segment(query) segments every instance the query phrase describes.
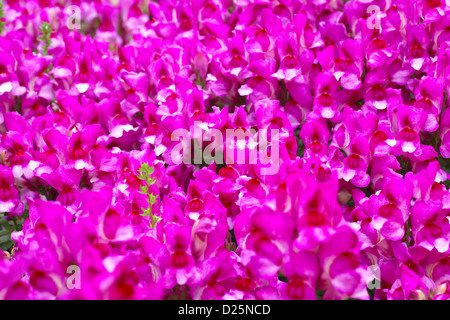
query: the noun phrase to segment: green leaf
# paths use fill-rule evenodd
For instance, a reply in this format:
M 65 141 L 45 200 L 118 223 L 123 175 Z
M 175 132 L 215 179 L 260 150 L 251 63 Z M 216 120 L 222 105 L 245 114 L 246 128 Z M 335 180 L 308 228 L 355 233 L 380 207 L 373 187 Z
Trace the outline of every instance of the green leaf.
M 13 230 L 13 228 L 10 223 L 9 221 L 4 218 L 0 218 L 0 225 L 4 227 L 6 230 L 11 231 Z
M 322 290 L 316 289 L 316 296 L 317 300 L 321 300 L 323 295 L 325 292 L 325 290 Z
M 0 232 L 0 248 L 5 251 L 6 251 L 12 248 L 14 244 L 14 243 L 11 239 L 11 232 L 7 230 L 3 230 L 1 231 Z
M 286 283 L 290 282 L 289 281 L 285 275 L 280 272 L 278 272 L 278 277 L 279 281 L 281 281 Z

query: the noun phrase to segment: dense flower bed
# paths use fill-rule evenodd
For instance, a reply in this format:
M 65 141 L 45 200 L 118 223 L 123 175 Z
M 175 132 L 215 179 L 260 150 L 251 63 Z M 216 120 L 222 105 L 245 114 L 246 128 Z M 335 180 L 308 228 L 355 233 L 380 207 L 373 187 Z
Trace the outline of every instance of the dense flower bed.
M 450 198 L 448 174 L 450 167 L 450 4 L 444 0 L 348 0 L 224 0 L 94 1 L 3 1 L 0 10 L 0 281 L 0 299 L 446 299 L 450 297 Z M 245 140 L 223 139 L 224 153 L 212 152 L 210 158 L 186 158 L 179 145 L 205 152 L 213 132 L 224 134 L 228 131 L 257 132 Z M 235 163 L 229 155 L 238 150 L 255 151 L 256 162 Z M 178 141 L 173 135 L 178 129 L 188 135 Z M 269 132 L 257 141 L 256 133 Z

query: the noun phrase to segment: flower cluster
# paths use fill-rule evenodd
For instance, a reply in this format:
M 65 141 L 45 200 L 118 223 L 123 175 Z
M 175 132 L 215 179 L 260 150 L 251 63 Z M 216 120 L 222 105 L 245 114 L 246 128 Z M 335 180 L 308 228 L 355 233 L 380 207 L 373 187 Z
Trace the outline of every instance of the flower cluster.
M 450 7 L 445 0 L 258 0 L 0 1 L 0 299 L 450 299 L 450 201 L 450 107 Z M 219 139 L 210 132 L 222 132 L 221 138 L 230 130 L 255 133 L 234 139 Z M 242 151 L 248 161 L 234 163 L 232 154 Z M 195 150 L 188 160 L 179 146 Z M 179 140 L 173 135 L 178 129 L 187 134 Z M 211 151 L 211 140 L 225 152 Z M 197 158 L 199 149 L 212 156 Z M 260 131 L 268 132 L 264 139 L 255 138 Z

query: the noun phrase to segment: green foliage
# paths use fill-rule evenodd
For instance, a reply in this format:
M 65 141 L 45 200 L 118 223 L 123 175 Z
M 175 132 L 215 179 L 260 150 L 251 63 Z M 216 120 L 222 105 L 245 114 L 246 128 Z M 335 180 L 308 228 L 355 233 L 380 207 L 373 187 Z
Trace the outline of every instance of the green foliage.
M 322 290 L 316 289 L 316 298 L 317 300 L 321 300 L 323 295 L 324 295 L 325 291 L 326 290 Z
M 234 12 L 236 8 L 235 5 L 234 1 L 232 0 L 230 0 L 230 7 L 228 7 L 228 11 L 230 14 Z
M 40 28 L 40 34 L 39 39 L 43 44 L 42 54 L 44 55 L 48 55 L 48 48 L 50 47 L 51 41 L 51 34 L 55 32 L 48 22 L 43 22 L 43 23 Z
M 185 285 L 181 285 L 177 284 L 172 290 L 171 294 L 170 294 L 165 298 L 168 300 L 189 300 L 190 296 L 189 289 L 189 287 Z
M 5 27 L 6 23 L 4 17 L 5 19 L 5 15 L 3 1 L 0 1 L 0 37 L 5 29 Z
M 196 70 L 196 79 L 195 84 L 196 84 L 202 88 L 203 89 L 205 88 L 206 84 L 206 80 L 201 77 L 200 72 L 201 71 Z
M 27 203 L 26 205 L 23 214 L 19 216 L 10 216 L 6 220 L 7 214 L 5 213 L 0 213 L 0 249 L 4 251 L 8 251 L 12 249 L 14 245 L 14 242 L 11 237 L 12 232 L 22 230 L 23 224 L 25 220 L 29 215 L 29 208 Z
M 15 100 L 16 103 L 14 107 L 17 112 L 22 115 L 22 101 L 21 97 L 17 96 L 16 95 Z
M 150 228 L 154 228 L 159 218 L 152 213 L 152 207 L 158 197 L 149 192 L 149 187 L 155 183 L 155 179 L 150 176 L 154 173 L 154 168 L 150 166 L 146 163 L 142 163 L 142 164 L 139 170 L 138 178 L 146 182 L 146 185 L 140 186 L 140 193 L 148 195 L 147 201 L 149 205 L 148 208 L 141 208 L 143 212 L 142 216 L 150 216 L 151 221 L 150 224 Z
M 398 157 L 397 158 L 397 159 L 400 165 L 401 169 L 396 171 L 396 172 L 402 174 L 400 175 L 405 176 L 407 172 L 409 172 L 411 169 L 411 164 L 409 160 L 410 159 L 408 159 L 402 155 Z
M 278 272 L 278 280 L 286 283 L 289 283 L 289 281 L 285 275 L 280 272 Z
M 14 230 L 6 219 L 2 218 L 0 222 L 2 229 L 1 231 L 0 229 L 0 249 L 4 251 L 8 251 L 9 250 L 13 247 L 14 243 L 11 238 L 11 234 Z
M 304 156 L 305 147 L 304 143 L 301 139 L 300 136 L 301 126 L 300 126 L 294 130 L 294 137 L 296 137 L 297 147 L 297 156 L 302 157 Z
M 230 229 L 227 235 L 225 247 L 230 251 L 236 251 L 237 247 L 238 247 L 236 239 L 234 232 L 234 229 Z

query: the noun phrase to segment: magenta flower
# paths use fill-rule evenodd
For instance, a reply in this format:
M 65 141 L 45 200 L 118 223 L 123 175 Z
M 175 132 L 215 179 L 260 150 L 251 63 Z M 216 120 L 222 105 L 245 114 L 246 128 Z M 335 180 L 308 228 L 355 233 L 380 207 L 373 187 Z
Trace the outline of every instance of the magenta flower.
M 401 149 L 404 152 L 414 153 L 416 150 L 420 149 L 420 141 L 419 132 L 423 126 L 426 120 L 426 116 L 422 110 L 417 110 L 407 106 L 402 105 L 397 107 L 398 131 L 396 136 L 397 144 Z
M 21 95 L 25 92 L 24 88 L 20 86 L 15 71 L 15 61 L 12 55 L 4 51 L 0 51 L 0 60 L 2 61 L 0 65 L 0 95 L 3 95 L 5 93 L 10 93 L 14 95 L 14 96 Z
M 303 126 L 300 132 L 300 136 L 304 144 L 306 149 L 311 151 L 311 153 L 315 154 L 322 155 L 326 154 L 327 150 L 328 141 L 330 136 L 328 129 L 324 126 L 323 122 L 315 120 L 311 120 L 306 122 Z
M 53 1 L 2 1 L 0 15 L 0 299 L 108 299 L 327 300 L 448 299 L 450 295 L 450 237 L 449 212 L 450 104 L 450 4 L 444 0 L 394 1 L 353 0 L 349 1 L 186 0 L 148 1 L 76 1 L 63 4 Z M 80 14 L 70 15 L 69 6 Z
M 14 185 L 14 177 L 9 167 L 1 166 L 0 169 L 0 210 L 3 212 L 7 212 L 13 215 L 21 215 L 24 207 L 24 204 L 20 201 L 19 196 L 19 192 Z
M 364 187 L 368 185 L 370 178 L 367 172 L 369 161 L 369 150 L 367 141 L 361 134 L 355 138 L 350 147 L 351 154 L 344 159 L 344 166 L 342 174 L 345 181 L 350 181 L 356 186 L 360 187 Z
M 320 73 L 315 79 L 316 84 L 315 87 L 315 96 L 313 110 L 314 108 L 314 113 L 317 117 L 321 117 L 327 119 L 331 119 L 336 116 L 338 107 L 336 99 L 333 96 L 336 92 L 338 88 L 338 83 L 336 79 L 332 74 L 328 73 Z

